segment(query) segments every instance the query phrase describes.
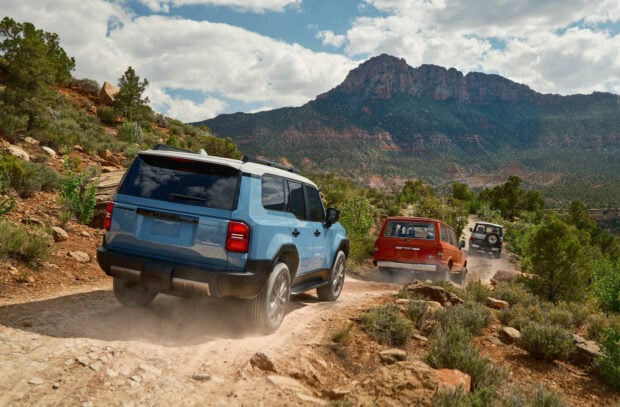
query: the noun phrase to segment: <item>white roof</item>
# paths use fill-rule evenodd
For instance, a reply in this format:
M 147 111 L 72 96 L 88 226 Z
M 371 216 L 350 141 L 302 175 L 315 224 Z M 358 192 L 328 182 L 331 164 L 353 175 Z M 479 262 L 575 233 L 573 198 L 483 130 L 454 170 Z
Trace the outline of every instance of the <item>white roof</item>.
M 477 221 L 476 224 L 487 225 L 493 226 L 496 227 L 503 228 L 503 226 L 501 225 L 496 224 L 488 222 L 482 221 Z
M 264 174 L 271 174 L 276 175 L 312 185 L 316 188 L 316 184 L 307 178 L 297 173 L 266 165 L 249 161 L 245 162 L 240 160 L 189 152 L 170 150 L 164 150 L 151 149 L 139 152 L 139 154 L 163 156 L 166 157 L 180 157 L 192 160 L 228 166 L 239 170 L 242 172 L 261 176 Z

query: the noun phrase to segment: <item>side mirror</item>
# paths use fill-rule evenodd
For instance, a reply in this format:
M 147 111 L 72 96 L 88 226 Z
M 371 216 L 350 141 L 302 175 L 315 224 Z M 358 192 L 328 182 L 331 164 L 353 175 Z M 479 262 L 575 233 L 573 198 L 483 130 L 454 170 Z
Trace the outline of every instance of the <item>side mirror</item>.
M 329 208 L 327 209 L 326 218 L 326 223 L 328 227 L 329 227 L 339 221 L 339 218 L 340 212 L 338 209 L 334 208 Z
M 470 232 L 473 232 L 473 228 L 469 228 Z
M 466 244 L 466 241 L 465 240 L 461 240 L 459 246 L 460 250 L 461 249 L 465 248 Z

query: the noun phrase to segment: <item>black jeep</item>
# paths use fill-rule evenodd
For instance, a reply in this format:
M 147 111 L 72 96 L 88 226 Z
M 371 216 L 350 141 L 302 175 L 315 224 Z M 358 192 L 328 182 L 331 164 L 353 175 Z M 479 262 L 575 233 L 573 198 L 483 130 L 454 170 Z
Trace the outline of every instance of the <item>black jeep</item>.
M 475 226 L 469 230 L 472 232 L 469 240 L 469 249 L 470 255 L 480 251 L 493 254 L 498 259 L 500 256 L 503 245 L 503 226 L 486 222 L 476 222 Z

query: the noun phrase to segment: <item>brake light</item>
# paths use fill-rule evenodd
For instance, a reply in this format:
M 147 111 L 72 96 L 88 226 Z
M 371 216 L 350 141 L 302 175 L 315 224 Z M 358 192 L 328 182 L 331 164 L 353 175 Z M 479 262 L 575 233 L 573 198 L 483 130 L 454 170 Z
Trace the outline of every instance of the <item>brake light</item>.
M 106 207 L 106 211 L 104 221 L 104 225 L 103 225 L 105 230 L 109 231 L 111 226 L 111 222 L 114 205 L 114 202 L 109 202 Z
M 226 243 L 226 250 L 229 252 L 247 253 L 249 248 L 249 242 L 250 228 L 245 223 L 232 221 L 228 225 L 228 229 Z

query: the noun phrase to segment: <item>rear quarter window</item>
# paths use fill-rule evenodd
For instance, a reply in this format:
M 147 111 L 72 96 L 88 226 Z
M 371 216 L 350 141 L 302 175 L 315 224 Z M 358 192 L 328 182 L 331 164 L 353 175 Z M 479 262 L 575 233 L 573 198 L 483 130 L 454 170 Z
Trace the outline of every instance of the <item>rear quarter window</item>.
M 121 184 L 117 193 L 133 196 L 164 201 L 177 202 L 182 204 L 207 207 L 217 209 L 232 210 L 236 207 L 240 174 L 238 170 L 226 166 L 181 158 L 171 157 L 150 156 L 144 155 L 136 158 L 129 169 L 122 184 Z

